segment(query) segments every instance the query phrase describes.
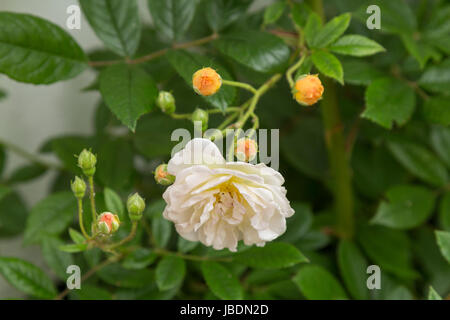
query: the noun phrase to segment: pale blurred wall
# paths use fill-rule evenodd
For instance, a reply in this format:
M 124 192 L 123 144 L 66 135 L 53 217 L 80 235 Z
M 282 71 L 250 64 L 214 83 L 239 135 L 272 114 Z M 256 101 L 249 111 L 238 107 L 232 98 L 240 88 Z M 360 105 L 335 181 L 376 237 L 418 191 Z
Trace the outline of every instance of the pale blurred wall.
M 15 82 L 4 75 L 0 75 L 0 88 L 7 92 L 8 97 L 0 102 L 0 137 L 21 147 L 30 152 L 36 152 L 42 143 L 51 137 L 66 134 L 74 134 L 91 133 L 93 129 L 92 118 L 95 106 L 100 96 L 97 92 L 83 92 L 79 91 L 94 80 L 94 72 L 87 70 L 74 79 L 46 86 L 37 86 Z M 84 50 L 88 50 L 101 46 L 101 42 L 97 38 L 84 17 L 81 17 L 81 30 L 70 30 L 65 26 L 68 15 L 66 11 L 67 7 L 73 4 L 78 4 L 78 0 L 0 0 L 0 11 L 8 11 L 33 14 L 49 20 L 63 28 L 74 37 Z M 0 256 L 13 256 L 22 258 L 44 268 L 45 265 L 40 256 L 40 250 L 36 247 L 22 247 L 21 238 L 15 239 L 0 239 Z M 19 190 L 30 206 L 46 196 L 53 174 L 49 173 L 34 182 L 20 187 Z M 19 297 L 23 296 L 0 277 L 0 299 Z M 10 153 L 6 169 L 8 174 L 15 168 L 26 163 L 23 159 Z M 139 0 L 142 21 L 150 21 L 150 16 L 146 7 L 146 0 Z M 266 4 L 271 0 L 256 0 L 253 10 Z

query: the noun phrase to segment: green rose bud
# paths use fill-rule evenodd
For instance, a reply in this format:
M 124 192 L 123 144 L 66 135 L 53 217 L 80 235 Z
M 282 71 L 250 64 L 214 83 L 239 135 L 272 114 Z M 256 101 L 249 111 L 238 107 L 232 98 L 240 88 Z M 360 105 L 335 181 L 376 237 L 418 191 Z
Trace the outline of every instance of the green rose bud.
M 79 154 L 78 159 L 78 165 L 82 170 L 85 175 L 89 177 L 94 175 L 96 168 L 96 164 L 97 160 L 95 155 L 90 151 L 89 151 L 85 149 Z
M 161 164 L 156 168 L 154 177 L 157 183 L 166 186 L 171 185 L 175 180 L 175 176 L 172 175 L 168 173 L 167 168 L 167 164 Z
M 130 219 L 130 220 L 134 221 L 138 221 L 142 218 L 142 214 L 145 209 L 145 202 L 143 198 L 137 193 L 135 193 L 128 198 L 127 203 L 127 207 Z
M 158 97 L 156 101 L 158 107 L 165 113 L 170 115 L 170 114 L 174 113 L 176 108 L 174 96 L 169 92 L 165 91 L 160 91 Z
M 86 184 L 83 179 L 82 179 L 77 176 L 76 176 L 74 180 L 74 181 L 71 182 L 71 188 L 76 198 L 80 199 L 84 197 L 86 189 Z
M 196 121 L 200 121 L 202 124 L 202 130 L 205 131 L 208 127 L 208 123 L 209 117 L 208 113 L 205 110 L 198 108 L 193 112 L 192 116 L 192 120 L 195 124 Z

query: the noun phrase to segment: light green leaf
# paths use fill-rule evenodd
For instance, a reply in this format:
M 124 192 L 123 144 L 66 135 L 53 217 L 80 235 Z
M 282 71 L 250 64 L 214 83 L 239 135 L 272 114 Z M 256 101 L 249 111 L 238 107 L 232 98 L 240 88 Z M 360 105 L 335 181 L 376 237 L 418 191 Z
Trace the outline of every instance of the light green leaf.
M 69 234 L 72 240 L 76 244 L 80 244 L 84 243 L 86 239 L 85 238 L 81 233 L 76 230 L 69 228 Z
M 269 73 L 281 71 L 288 61 L 290 52 L 288 47 L 281 39 L 276 36 L 266 32 L 254 31 L 241 31 L 239 32 L 227 33 L 214 42 L 215 47 L 225 55 L 250 68 L 258 72 Z
M 145 248 L 138 248 L 128 255 L 127 255 L 122 264 L 123 267 L 127 269 L 134 269 L 132 270 L 140 269 L 144 269 L 155 261 L 157 257 L 157 254 L 156 254 L 149 249 Z
M 72 78 L 81 73 L 87 66 L 87 57 L 79 46 L 68 33 L 56 25 L 43 19 L 30 15 L 7 12 L 0 12 L 0 72 L 17 81 L 36 84 L 50 84 L 55 82 Z
M 156 268 L 156 281 L 158 288 L 162 291 L 168 290 L 178 286 L 182 283 L 186 272 L 186 266 L 185 262 L 182 258 L 174 256 L 166 256 L 159 262 Z
M 52 299 L 56 294 L 56 290 L 52 282 L 42 270 L 28 262 L 17 258 L 7 257 L 0 257 L 0 273 L 12 286 L 25 293 L 38 298 L 47 299 Z
M 76 213 L 76 200 L 71 192 L 61 192 L 53 194 L 42 200 L 32 209 L 28 218 L 25 230 L 24 239 L 24 243 L 27 244 L 35 243 L 41 240 L 43 234 L 49 234 L 56 235 L 65 230 L 68 225 L 72 222 Z
M 443 125 L 448 126 L 450 125 L 450 96 L 437 96 L 432 97 L 425 101 L 423 108 L 423 112 L 425 119 L 429 122 Z M 450 86 L 450 81 L 449 84 Z
M 310 7 L 304 2 L 299 3 L 295 2 L 292 2 L 291 9 L 291 11 L 292 19 L 297 26 L 303 29 L 306 25 L 312 11 Z M 321 26 L 320 17 L 319 19 L 319 26 Z
M 151 16 L 152 16 L 154 25 L 163 40 L 170 42 L 178 41 L 182 37 L 189 27 L 193 19 L 198 1 L 196 0 L 167 0 L 163 1 L 157 0 L 148 0 L 148 5 Z
M 204 67 L 211 67 L 219 73 L 224 80 L 232 80 L 231 76 L 226 69 L 217 63 L 212 61 L 208 58 L 199 54 L 180 50 L 172 51 L 167 54 L 167 57 L 172 65 L 187 83 L 192 88 L 192 75 L 198 70 Z M 222 86 L 218 92 L 211 96 L 202 96 L 205 100 L 215 107 L 221 110 L 225 110 L 234 100 L 237 92 L 235 88 L 230 86 Z M 191 93 L 195 94 L 193 88 Z
M 425 182 L 435 186 L 441 186 L 446 184 L 448 180 L 448 173 L 443 163 L 432 153 L 427 149 L 420 145 L 407 141 L 394 141 L 392 138 L 392 141 L 388 142 L 388 148 L 397 160 L 401 164 L 412 174 Z
M 206 18 L 208 23 L 212 30 L 218 32 L 226 28 L 238 20 L 244 15 L 245 15 L 248 8 L 251 4 L 253 0 L 208 0 L 205 4 L 205 8 Z
M 117 64 L 102 70 L 100 74 L 100 91 L 105 102 L 111 111 L 115 114 L 117 118 L 131 130 L 134 131 L 136 126 L 137 120 L 144 114 L 153 110 L 158 91 L 154 82 L 150 76 L 144 71 L 136 67 L 131 67 L 124 64 Z
M 65 281 L 68 275 L 66 272 L 67 267 L 74 264 L 72 256 L 68 253 L 59 250 L 59 248 L 63 243 L 59 238 L 51 236 L 43 238 L 42 245 L 42 254 L 47 264 L 55 273 L 61 280 Z
M 432 213 L 435 205 L 435 196 L 433 192 L 421 186 L 405 185 L 396 185 L 388 190 L 386 194 L 387 201 L 382 201 L 379 206 L 375 215 L 371 221 L 372 223 L 382 225 L 393 228 L 402 229 L 410 229 L 418 226 L 424 223 Z
M 422 40 L 416 40 L 414 34 L 402 34 L 401 38 L 405 47 L 411 56 L 416 59 L 419 64 L 421 70 L 423 69 L 427 62 L 431 58 L 440 59 L 440 55 L 436 49 L 424 41 Z
M 121 56 L 130 57 L 136 52 L 139 44 L 141 32 L 141 26 L 139 16 L 137 0 L 131 0 L 125 1 L 119 0 L 80 0 L 81 8 L 89 23 L 98 37 L 103 41 L 106 47 Z
M 450 58 L 437 65 L 433 65 L 427 68 L 423 73 L 419 81 L 419 85 L 428 90 L 434 92 L 439 93 L 450 94 Z
M 333 52 L 344 55 L 348 55 L 360 57 L 372 55 L 385 50 L 381 45 L 374 41 L 366 37 L 359 35 L 347 35 L 342 37 L 333 44 L 328 48 Z
M 312 54 L 311 58 L 314 64 L 319 71 L 321 73 L 327 76 L 337 80 L 340 84 L 344 83 L 343 77 L 344 75 L 343 68 L 340 62 L 333 54 L 323 51 L 317 51 Z
M 322 28 L 322 21 L 320 17 L 317 13 L 313 12 L 311 12 L 308 17 L 304 30 L 305 35 L 305 39 L 308 45 L 312 47 L 315 42 L 315 38 Z
M 339 268 L 344 282 L 348 290 L 353 298 L 363 300 L 367 300 L 369 297 L 369 291 L 366 284 L 367 276 L 366 272 L 368 264 L 367 260 L 361 252 L 356 244 L 347 240 L 343 240 L 339 243 L 337 251 Z
M 123 220 L 125 217 L 125 210 L 124 205 L 121 198 L 120 197 L 115 191 L 107 187 L 104 190 L 104 192 L 105 202 L 107 210 L 113 213 L 118 215 L 120 220 Z
M 305 297 L 310 300 L 339 300 L 348 299 L 348 298 L 342 286 L 336 278 L 323 267 L 316 265 L 309 265 L 301 268 L 293 280 Z
M 264 25 L 266 25 L 274 23 L 282 16 L 286 6 L 286 2 L 284 1 L 277 1 L 266 7 L 264 14 L 263 21 Z
M 81 252 L 87 250 L 88 246 L 87 244 L 83 243 L 79 243 L 77 244 L 73 244 L 63 245 L 59 246 L 59 250 L 64 252 L 73 253 Z
M 253 247 L 240 253 L 234 255 L 233 260 L 244 265 L 256 268 L 271 269 L 275 269 L 294 266 L 293 265 L 300 263 L 308 262 L 308 259 L 296 248 L 288 243 L 276 242 L 266 244 L 264 247 Z
M 345 32 L 349 25 L 351 19 L 351 15 L 349 13 L 345 13 L 334 18 L 327 23 L 320 30 L 312 39 L 311 47 L 324 48 L 328 46 L 335 41 Z
M 448 262 L 450 263 L 450 232 L 446 231 L 442 231 L 436 230 L 435 233 L 436 238 L 438 246 L 439 246 L 441 253 L 447 261 Z
M 434 288 L 430 286 L 429 288 L 428 299 L 429 300 L 442 300 L 442 297 L 433 289 Z
M 372 82 L 367 89 L 365 94 L 366 108 L 361 116 L 370 120 L 388 129 L 392 128 L 394 122 L 400 125 L 404 125 L 411 117 L 414 111 L 416 102 L 415 95 L 413 89 L 400 80 L 388 78 L 382 78 Z
M 239 300 L 243 298 L 243 291 L 241 286 L 237 278 L 226 268 L 220 264 L 216 262 L 204 261 L 201 266 L 203 276 L 208 286 L 214 294 L 221 299 L 226 300 Z

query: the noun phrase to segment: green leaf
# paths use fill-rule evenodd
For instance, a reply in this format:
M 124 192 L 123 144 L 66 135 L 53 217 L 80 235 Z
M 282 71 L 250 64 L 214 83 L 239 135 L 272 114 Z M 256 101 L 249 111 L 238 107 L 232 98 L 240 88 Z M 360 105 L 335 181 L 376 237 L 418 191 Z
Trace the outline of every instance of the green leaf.
M 38 298 L 47 299 L 53 298 L 56 294 L 56 290 L 52 282 L 42 270 L 28 262 L 17 258 L 9 257 L 0 257 L 0 273 L 12 286 L 25 293 Z
M 170 42 L 178 41 L 182 37 L 189 27 L 193 19 L 198 1 L 196 0 L 167 0 L 163 1 L 157 0 L 148 0 L 148 5 L 153 21 L 155 27 L 158 32 L 165 41 Z
M 266 25 L 274 23 L 282 16 L 284 11 L 286 7 L 286 2 L 284 1 L 277 1 L 266 7 L 264 14 L 263 21 L 264 25 Z
M 23 232 L 28 214 L 28 210 L 23 200 L 17 192 L 11 192 L 11 189 L 7 188 L 7 193 L 0 192 L 4 195 L 0 195 L 0 236 L 12 236 Z M 6 188 L 5 187 L 1 187 L 0 189 Z
M 164 218 L 162 215 L 165 207 L 165 203 L 164 200 L 160 199 L 149 206 L 147 210 L 146 215 L 151 218 L 153 239 L 158 247 L 165 247 L 168 243 L 170 239 L 172 231 L 172 223 Z
M 205 4 L 205 8 L 206 18 L 208 23 L 212 30 L 216 32 L 221 31 L 229 26 L 235 22 L 243 16 L 246 12 L 248 8 L 251 4 L 253 0 L 208 0 Z
M 311 48 L 315 42 L 315 38 L 322 28 L 322 21 L 320 17 L 317 13 L 313 12 L 311 12 L 308 17 L 305 27 L 304 31 L 305 35 L 305 39 L 307 43 Z
M 0 177 L 5 167 L 7 156 L 5 150 L 5 148 L 0 143 Z
M 59 250 L 64 252 L 71 253 L 76 253 L 81 252 L 87 250 L 88 246 L 87 244 L 83 243 L 76 243 L 78 244 L 73 244 L 63 245 L 59 246 Z
M 185 253 L 189 252 L 196 248 L 199 244 L 199 242 L 194 241 L 190 241 L 185 239 L 180 236 L 178 238 L 177 244 L 177 248 L 179 252 Z
M 447 165 L 447 168 L 450 168 L 450 128 L 442 126 L 436 125 L 432 126 L 430 135 L 431 145 L 433 149 L 437 154 L 442 161 Z
M 443 163 L 432 153 L 427 149 L 420 145 L 407 141 L 393 141 L 388 142 L 388 148 L 400 164 L 401 164 L 412 174 L 425 182 L 435 186 L 441 186 L 446 184 L 448 180 L 448 173 Z
M 266 244 L 264 247 L 253 247 L 240 253 L 235 254 L 233 260 L 239 263 L 250 267 L 268 269 L 275 269 L 289 267 L 299 263 L 302 263 L 310 261 L 296 248 L 288 243 L 276 242 Z
M 183 259 L 179 257 L 173 256 L 166 256 L 159 262 L 156 268 L 156 281 L 158 288 L 162 291 L 168 290 L 179 286 L 183 281 L 186 271 L 186 265 Z
M 76 298 L 74 299 L 81 300 L 112 300 L 113 298 L 110 292 L 102 288 L 88 284 L 83 284 L 80 289 L 74 290 L 71 291 L 70 295 L 71 299 Z
M 439 246 L 441 253 L 447 261 L 449 264 L 450 262 L 450 232 L 446 231 L 439 231 L 438 229 L 435 233 L 436 238 L 438 246 Z
M 305 297 L 310 300 L 339 300 L 348 299 L 348 298 L 342 286 L 336 278 L 323 267 L 316 265 L 309 265 L 301 268 L 293 280 Z
M 26 165 L 15 170 L 7 180 L 8 184 L 13 184 L 25 182 L 32 180 L 39 177 L 45 173 L 46 171 L 47 173 L 47 168 L 41 165 L 37 164 L 29 164 L 31 165 Z
M 201 266 L 203 276 L 208 286 L 214 294 L 221 299 L 226 300 L 239 300 L 243 298 L 243 291 L 238 279 L 226 268 L 220 264 L 216 262 L 204 261 Z
M 412 268 L 411 257 L 412 259 L 411 247 L 408 236 L 403 231 L 391 229 L 386 227 L 373 225 L 374 226 L 367 226 L 363 225 L 358 229 L 357 238 L 368 257 L 376 264 L 386 271 L 403 278 L 409 279 L 417 277 L 417 273 Z
M 192 88 L 192 75 L 198 70 L 204 67 L 211 67 L 219 73 L 224 80 L 232 80 L 231 76 L 226 69 L 217 63 L 212 61 L 208 58 L 199 54 L 180 50 L 175 51 L 171 51 L 166 55 L 171 64 L 187 83 Z M 222 86 L 218 92 L 211 96 L 201 96 L 213 106 L 223 111 L 234 101 L 237 92 L 235 88 L 230 86 Z M 192 91 L 193 95 L 194 91 Z
M 314 64 L 319 71 L 321 73 L 327 76 L 337 80 L 340 84 L 344 83 L 343 77 L 344 75 L 343 68 L 340 62 L 333 54 L 323 51 L 316 51 L 312 54 L 311 58 Z
M 439 223 L 442 228 L 447 231 L 450 231 L 450 193 L 446 193 L 441 200 L 439 208 Z
M 436 97 L 432 97 L 426 100 L 423 109 L 423 113 L 426 120 L 431 123 L 439 124 L 447 126 L 450 125 L 450 108 L 447 106 L 450 106 L 450 97 L 446 96 L 438 96 Z
M 312 39 L 312 43 L 310 43 L 310 47 L 323 48 L 327 47 L 335 41 L 345 32 L 349 25 L 351 19 L 351 15 L 349 13 L 345 13 L 334 18 L 324 25 Z
M 88 138 L 80 136 L 64 136 L 51 140 L 49 143 L 49 147 L 58 157 L 63 163 L 65 168 L 76 174 L 80 174 L 81 170 L 78 166 L 76 157 L 84 148 L 89 149 L 92 147 L 93 141 Z
M 414 111 L 416 102 L 415 95 L 413 89 L 400 80 L 388 78 L 382 78 L 372 82 L 367 89 L 365 94 L 366 108 L 361 116 L 370 120 L 388 129 L 392 128 L 394 122 L 400 125 L 404 125 L 411 117 Z
M 72 240 L 76 244 L 80 244 L 84 243 L 86 239 L 85 238 L 81 233 L 76 230 L 69 228 L 69 234 Z
M 102 40 L 106 47 L 121 56 L 130 57 L 135 53 L 140 41 L 141 29 L 137 0 L 124 1 L 120 0 L 80 0 L 81 8 L 89 23 L 98 37 Z
M 123 267 L 127 269 L 131 269 L 135 270 L 140 269 L 144 269 L 155 261 L 157 257 L 157 254 L 156 254 L 149 249 L 143 248 L 138 248 L 131 253 L 127 255 L 122 264 Z
M 28 218 L 25 230 L 24 239 L 24 243 L 27 244 L 35 243 L 41 240 L 43 234 L 47 234 L 56 235 L 64 231 L 69 224 L 73 221 L 76 210 L 76 200 L 71 192 L 61 192 L 53 194 L 42 200 L 32 209 Z
M 281 71 L 288 61 L 290 52 L 288 46 L 278 37 L 269 33 L 249 30 L 245 31 L 235 32 L 224 35 L 214 42 L 216 48 L 225 55 L 250 68 L 256 71 L 264 73 L 271 73 Z
M 434 92 L 439 93 L 450 94 L 450 58 L 437 65 L 433 65 L 426 69 L 423 73 L 419 80 L 419 85 L 428 90 Z
M 387 201 L 382 201 L 379 206 L 375 215 L 371 221 L 372 223 L 398 229 L 410 229 L 418 226 L 424 223 L 429 218 L 433 211 L 435 204 L 435 194 L 431 191 L 421 186 L 407 185 L 397 185 L 389 189 L 386 194 Z
M 17 81 L 36 84 L 50 84 L 55 82 L 72 78 L 81 73 L 87 66 L 87 57 L 79 46 L 68 33 L 56 25 L 43 19 L 30 15 L 7 12 L 0 12 L 0 72 Z
M 125 124 L 130 130 L 134 131 L 136 126 L 137 120 L 144 114 L 153 110 L 158 91 L 154 82 L 150 76 L 144 71 L 135 66 L 131 67 L 124 64 L 118 64 L 109 67 L 101 71 L 100 76 L 100 91 L 105 102 L 109 108 L 123 124 Z
M 362 85 L 367 86 L 371 84 L 374 80 L 383 76 L 383 74 L 378 68 L 371 64 L 357 59 L 343 59 L 342 62 L 344 73 L 344 78 L 345 82 L 350 84 L 357 85 Z
M 298 3 L 296 2 L 292 2 L 291 7 L 291 11 L 292 19 L 297 26 L 301 28 L 305 28 L 306 25 L 308 20 L 311 15 L 312 10 L 311 9 L 305 2 Z M 319 19 L 319 26 L 321 26 L 320 17 Z M 318 16 L 314 17 L 317 18 Z
M 103 268 L 97 273 L 100 278 L 105 282 L 111 285 L 126 288 L 142 288 L 151 284 L 155 282 L 155 276 L 153 271 L 148 269 L 132 270 L 127 269 L 123 268 L 120 264 L 116 263 L 108 265 Z
M 369 297 L 369 291 L 366 283 L 367 279 L 367 275 L 366 271 L 369 264 L 368 264 L 367 260 L 361 252 L 356 244 L 347 240 L 343 240 L 339 242 L 337 251 L 339 268 L 344 282 L 348 290 L 353 298 L 361 300 L 367 300 Z
M 285 233 L 278 238 L 279 241 L 284 242 L 294 243 L 298 240 L 305 235 L 312 225 L 313 218 L 313 214 L 310 205 L 303 203 L 298 202 L 294 202 L 290 204 L 295 211 L 295 213 L 293 216 L 287 219 L 287 228 Z
M 115 191 L 107 187 L 104 190 L 104 192 L 105 202 L 107 210 L 113 213 L 118 215 L 120 220 L 123 220 L 125 217 L 125 210 L 124 205 L 121 198 L 120 197 Z
M 430 286 L 429 288 L 428 299 L 429 300 L 442 300 L 442 297 L 433 289 L 434 288 Z
M 385 50 L 381 45 L 374 41 L 366 37 L 359 35 L 347 35 L 342 37 L 333 44 L 328 48 L 333 52 L 344 55 L 348 55 L 360 57 L 372 55 Z
M 68 253 L 59 250 L 59 248 L 63 243 L 59 238 L 51 236 L 43 238 L 42 245 L 42 254 L 47 264 L 55 273 L 61 280 L 65 281 L 68 275 L 66 272 L 68 266 L 73 265 L 74 263 L 72 256 Z

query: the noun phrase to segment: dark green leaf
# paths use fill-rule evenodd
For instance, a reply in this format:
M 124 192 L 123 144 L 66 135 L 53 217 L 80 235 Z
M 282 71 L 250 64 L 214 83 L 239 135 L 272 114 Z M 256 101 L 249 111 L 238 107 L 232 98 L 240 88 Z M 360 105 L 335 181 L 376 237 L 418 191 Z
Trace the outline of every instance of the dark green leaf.
M 243 291 L 241 286 L 237 278 L 226 268 L 217 262 L 205 261 L 201 264 L 203 276 L 208 286 L 215 295 L 221 299 L 226 300 L 238 300 L 243 298 Z
M 0 273 L 14 287 L 23 292 L 38 298 L 47 299 L 53 298 L 56 294 L 56 290 L 52 282 L 42 270 L 28 262 L 17 258 L 7 257 L 0 257 Z
M 149 249 L 143 248 L 138 248 L 128 255 L 127 255 L 122 264 L 123 267 L 127 269 L 134 269 L 132 270 L 140 269 L 144 269 L 155 261 L 157 257 L 157 254 L 156 254 Z
M 88 138 L 80 136 L 65 136 L 54 139 L 50 141 L 49 146 L 63 163 L 64 167 L 68 169 L 73 173 L 79 174 L 82 172 L 78 166 L 76 157 L 84 148 L 88 149 L 92 148 L 93 141 Z M 69 184 L 69 180 L 67 183 Z
M 321 73 L 327 76 L 337 80 L 340 84 L 344 84 L 344 74 L 342 66 L 340 62 L 333 54 L 323 51 L 317 51 L 312 54 L 311 58 L 314 64 L 319 71 Z
M 269 73 L 280 71 L 286 64 L 289 58 L 289 49 L 285 43 L 278 37 L 265 32 L 253 31 L 242 31 L 240 32 L 228 33 L 214 42 L 217 49 L 227 56 L 248 67 L 258 72 Z
M 441 202 L 439 208 L 439 221 L 440 225 L 444 230 L 449 231 L 450 231 L 450 193 L 446 193 L 441 200 Z
M 361 116 L 371 120 L 380 125 L 388 129 L 392 128 L 394 121 L 399 125 L 404 125 L 411 117 L 414 111 L 416 101 L 413 89 L 403 82 L 399 80 L 388 78 L 384 78 L 373 81 L 367 89 L 365 94 L 366 108 Z
M 348 298 L 342 286 L 334 276 L 321 266 L 313 265 L 308 265 L 303 267 L 302 267 L 293 280 L 305 297 L 311 300 L 340 300 Z
M 0 177 L 5 167 L 7 156 L 5 150 L 5 148 L 0 143 Z
M 88 284 L 83 284 L 80 289 L 74 290 L 71 291 L 70 296 L 78 300 L 113 300 L 112 296 L 110 292 L 102 288 Z
M 100 74 L 100 91 L 107 105 L 120 121 L 133 131 L 135 130 L 137 120 L 144 114 L 149 112 L 153 109 L 158 90 L 152 78 L 144 71 L 136 67 L 130 67 L 124 64 L 117 64 L 102 70 Z
M 435 230 L 435 234 L 437 241 L 437 243 L 440 249 L 441 253 L 447 261 L 449 264 L 450 262 L 450 232 L 437 230 L 436 232 Z
M 53 194 L 42 200 L 32 209 L 29 217 L 28 218 L 24 236 L 24 243 L 29 244 L 34 243 L 40 240 L 45 233 L 49 234 L 56 235 L 62 232 L 73 220 L 76 213 L 76 200 L 72 193 L 73 192 L 61 192 Z
M 158 288 L 162 291 L 168 290 L 178 286 L 182 283 L 186 272 L 186 267 L 185 263 L 183 259 L 175 256 L 165 256 L 158 264 L 156 270 L 156 281 Z
M 105 202 L 107 210 L 119 216 L 120 220 L 123 220 L 125 217 L 125 210 L 124 205 L 121 198 L 120 197 L 115 191 L 107 187 L 104 190 L 104 192 Z
M 73 265 L 74 263 L 72 256 L 68 253 L 59 250 L 59 248 L 63 243 L 59 238 L 51 236 L 43 237 L 42 246 L 42 254 L 47 264 L 55 273 L 61 280 L 65 281 L 68 275 L 66 272 L 68 266 Z
M 330 50 L 336 53 L 344 55 L 348 55 L 360 57 L 372 55 L 385 50 L 381 45 L 374 41 L 366 37 L 359 35 L 347 35 L 342 37 L 330 46 Z
M 7 192 L 0 196 L 0 236 L 12 236 L 22 232 L 24 230 L 28 213 L 28 210 L 24 202 L 17 192 L 13 192 L 7 187 Z M 2 186 L 0 189 L 4 188 Z
M 360 60 L 354 59 L 346 59 L 342 61 L 344 73 L 344 78 L 345 82 L 355 85 L 361 85 L 368 86 L 374 80 L 383 76 L 382 72 L 372 64 Z
M 165 203 L 164 200 L 160 199 L 149 206 L 146 214 L 151 218 L 153 239 L 158 247 L 165 247 L 170 239 L 172 231 L 172 223 L 164 218 L 162 215 L 165 207 Z
M 252 0 L 208 0 L 205 4 L 205 8 L 206 18 L 210 27 L 216 32 L 218 32 L 224 29 L 230 25 L 235 22 L 243 16 L 252 2 Z
M 37 164 L 29 164 L 31 165 L 26 165 L 15 170 L 8 179 L 8 183 L 11 184 L 19 183 L 24 182 L 35 179 L 43 174 L 47 171 L 47 168 L 41 165 Z
M 449 126 L 450 124 L 450 96 L 438 96 L 436 97 L 432 97 L 426 101 L 423 107 L 423 111 L 425 118 L 428 122 L 433 123 Z M 450 86 L 450 81 L 449 84 Z
M 286 2 L 284 1 L 277 1 L 271 4 L 272 5 L 267 6 L 264 12 L 264 25 L 266 25 L 274 23 L 282 16 L 286 6 Z
M 36 84 L 50 84 L 55 82 L 72 78 L 76 76 L 86 68 L 87 64 L 87 58 L 83 51 L 67 32 L 56 25 L 43 19 L 30 15 L 7 12 L 0 12 L 0 72 L 5 74 L 17 81 Z
M 191 241 L 185 239 L 180 236 L 179 238 L 178 236 L 177 248 L 179 252 L 185 253 L 189 252 L 196 248 L 198 246 L 199 242 Z
M 432 147 L 439 157 L 447 166 L 447 168 L 450 168 L 450 128 L 442 126 L 438 126 L 436 125 L 431 128 L 430 138 Z
M 126 288 L 142 288 L 151 284 L 155 281 L 155 277 L 154 272 L 148 269 L 131 270 L 121 267 L 118 263 L 108 265 L 100 270 L 97 274 L 103 281 L 111 285 Z
M 435 92 L 439 93 L 450 94 L 450 59 L 448 59 L 438 65 L 433 65 L 426 69 L 419 80 L 419 84 L 426 89 Z
M 163 1 L 157 0 L 148 0 L 148 5 L 153 21 L 155 27 L 158 32 L 165 41 L 170 42 L 178 41 L 182 37 L 189 27 L 194 16 L 197 3 L 197 0 L 167 0 Z
M 118 0 L 79 0 L 82 10 L 94 31 L 97 35 L 104 43 L 106 47 L 119 55 L 129 57 L 134 54 L 138 46 L 140 38 L 141 30 L 137 0 L 131 0 L 126 1 Z
M 291 217 L 287 219 L 287 227 L 286 231 L 283 235 L 278 238 L 279 241 L 293 243 L 295 242 L 305 235 L 312 225 L 313 217 L 312 211 L 310 205 L 303 203 L 295 202 L 290 204 L 295 211 L 295 214 Z

